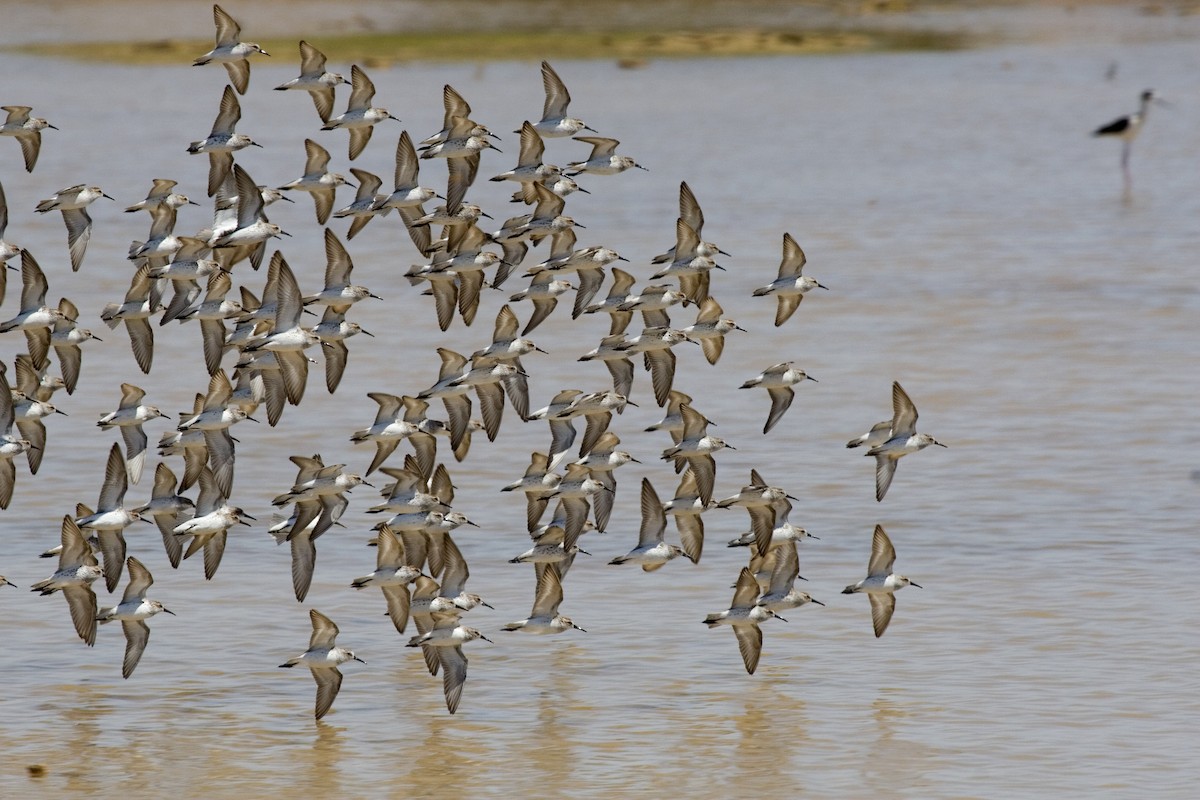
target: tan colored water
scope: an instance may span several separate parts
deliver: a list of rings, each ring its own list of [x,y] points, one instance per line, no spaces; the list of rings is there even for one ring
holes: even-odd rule
[[[718,496],[737,491],[752,466],[802,498],[792,518],[821,539],[801,546],[803,587],[823,602],[768,625],[759,673],[744,673],[732,634],[699,624],[705,613],[726,608],[744,553],[723,546],[747,527],[744,512],[711,512],[703,563],[674,562],[653,575],[604,565],[634,543],[640,477],[669,494],[676,478],[657,458],[666,438],[640,431],[659,417],[640,369],[631,408],[613,427],[644,465],[625,467],[608,536],[591,536],[567,582],[563,610],[590,632],[527,640],[498,628],[529,613],[533,570],[505,562],[527,546],[521,499],[498,493],[548,441],[547,427],[507,415],[497,443],[478,439],[465,464],[450,463],[460,508],[483,527],[456,537],[472,568],[471,587],[498,609],[473,611],[469,621],[498,642],[469,645],[470,674],[459,714],[447,716],[440,688],[384,617],[381,596],[347,587],[375,564],[366,540],[371,490],[356,490],[345,524],[322,539],[309,604],[332,617],[357,655],[331,715],[315,726],[311,678],[275,667],[305,647],[308,609],[292,599],[288,555],[259,528],[235,533],[212,583],[192,560],[171,571],[152,526],[129,531],[130,548],[156,575],[153,594],[179,615],[153,619],[151,644],[131,681],[120,680],[122,636],[106,626],[93,650],[77,641],[62,600],[1,588],[0,795],[246,798],[294,792],[352,796],[628,797],[632,796],[1189,797],[1196,781],[1196,611],[1190,597],[1197,557],[1196,352],[1200,297],[1195,286],[1200,59],[1193,40],[1109,46],[1017,47],[951,54],[655,63],[637,72],[602,63],[558,63],[581,115],[652,171],[590,180],[568,208],[586,226],[579,243],[616,246],[644,283],[650,257],[671,244],[679,180],[690,182],[707,214],[705,234],[731,253],[712,290],[749,333],[731,337],[717,369],[686,347],[676,381],[739,450],[718,455]],[[96,498],[111,436],[93,426],[131,380],[172,413],[206,385],[195,325],[161,327],[151,376],[136,370],[124,332],[104,329],[97,313],[128,286],[127,242],[146,233],[146,218],[119,212],[161,176],[202,198],[207,162],[183,151],[209,130],[225,75],[220,69],[136,69],[3,57],[5,103],[28,103],[63,130],[47,132],[38,170],[24,174],[15,142],[0,141],[0,174],[13,212],[7,238],[32,249],[49,275],[52,298],[70,296],[105,342],[86,348],[80,390],[61,400],[41,474],[19,470],[16,499],[0,517],[0,571],[24,588],[53,569],[35,554],[56,543],[61,515]],[[396,219],[375,220],[350,246],[358,278],[388,300],[361,304],[351,315],[379,338],[352,340],[349,372],[334,398],[315,375],[302,407],[288,409],[279,427],[241,425],[234,502],[266,521],[270,498],[290,485],[293,453],[364,468],[370,456],[347,439],[375,415],[367,391],[412,393],[434,382],[439,344],[467,353],[485,345],[505,293],[488,292],[475,326],[438,333],[430,304],[398,277],[416,255]],[[390,178],[392,150],[403,126],[419,138],[441,127],[440,86],[450,82],[494,130],[510,131],[542,107],[536,64],[373,70],[379,100],[405,121],[380,127],[358,165]],[[306,135],[326,145],[346,173],[345,134],[320,133],[308,98],[269,90],[295,73],[290,53],[255,65],[240,127],[266,146],[238,158],[258,181],[279,185],[299,175]],[[950,447],[906,458],[884,503],[873,502],[873,464],[842,444],[888,414],[890,381],[901,380],[921,411],[921,427]],[[576,360],[606,332],[607,319],[570,320],[562,308],[533,335],[552,355],[526,359],[535,408],[561,388],[602,389],[608,372]],[[837,593],[862,576],[875,523],[892,534],[900,569],[926,588],[904,590],[887,636],[872,638],[867,600]],[[82,272],[69,273],[61,218],[31,213],[36,201],[81,181],[98,183],[121,202],[94,205],[95,231]],[[749,296],[775,276],[784,230],[803,243],[812,273],[829,286],[781,329],[772,328],[773,304]],[[1135,194],[1122,203],[1115,143],[1088,139],[1090,129],[1130,110],[1146,85],[1170,95],[1176,107],[1155,111],[1134,152]],[[770,436],[760,435],[768,400],[735,388],[773,362],[794,359],[816,377]],[[282,245],[305,290],[318,288],[324,260],[310,202],[270,209],[292,238]],[[513,165],[517,137],[506,135],[470,196],[502,219],[509,189],[482,180]],[[582,145],[552,140],[546,154],[559,164],[583,154]],[[207,210],[186,208],[179,230],[205,227]],[[236,278],[258,291],[265,276],[239,266]],[[148,497],[154,458],[129,501]],[[0,345],[8,363],[25,343],[9,336]],[[1110,59],[1121,62],[1116,82],[1102,78]],[[3,313],[16,313],[15,273]],[[442,181],[444,165],[431,163],[425,179]]]

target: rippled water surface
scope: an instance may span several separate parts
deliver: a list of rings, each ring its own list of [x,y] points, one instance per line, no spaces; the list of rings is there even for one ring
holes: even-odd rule
[[[683,344],[676,382],[737,449],[718,454],[718,497],[737,491],[753,467],[800,498],[792,518],[819,538],[800,547],[805,588],[828,607],[807,606],[768,626],[758,674],[746,675],[731,632],[701,626],[704,614],[726,608],[745,553],[723,545],[748,527],[744,511],[711,511],[702,563],[674,562],[655,574],[605,565],[635,543],[641,477],[670,498],[676,477],[657,457],[667,439],[641,430],[660,416],[640,367],[631,408],[612,427],[643,464],[625,467],[608,535],[586,537],[561,609],[589,632],[527,639],[498,629],[529,614],[534,572],[506,561],[527,547],[522,498],[498,493],[548,441],[547,426],[508,415],[495,444],[479,436],[465,463],[450,463],[460,509],[482,526],[455,536],[472,568],[471,587],[496,607],[469,616],[496,644],[469,644],[470,674],[458,715],[447,716],[440,686],[389,624],[379,592],[352,592],[348,581],[373,569],[367,486],[354,491],[345,524],[320,540],[316,576],[305,606],[292,598],[288,553],[265,534],[271,498],[291,485],[294,453],[365,468],[371,454],[347,440],[376,413],[366,392],[417,393],[437,378],[437,345],[468,353],[485,345],[507,292],[486,292],[476,324],[438,332],[431,303],[399,277],[417,255],[394,216],[374,221],[350,245],[356,277],[387,300],[363,302],[350,313],[378,338],[354,338],[345,382],[329,397],[317,366],[302,407],[288,409],[278,427],[240,425],[234,500],[264,523],[233,533],[218,575],[207,583],[196,559],[170,570],[153,526],[129,530],[130,549],[156,574],[152,594],[179,615],[153,619],[151,644],[132,679],[120,679],[121,631],[106,625],[91,650],[74,636],[64,602],[24,590],[54,568],[36,554],[57,542],[61,516],[96,499],[112,435],[94,427],[130,380],[168,412],[184,408],[207,383],[196,324],[159,328],[153,373],[138,372],[123,330],[107,331],[97,314],[129,285],[128,241],[146,236],[146,216],[120,213],[161,176],[202,200],[207,162],[184,149],[209,131],[225,77],[220,68],[125,68],[0,56],[5,102],[29,104],[52,122],[36,172],[24,174],[16,142],[0,139],[0,172],[13,217],[6,238],[33,250],[49,276],[52,298],[70,296],[105,342],[86,346],[80,390],[55,400],[71,417],[50,419],[47,459],[36,477],[20,463],[15,501],[0,517],[0,570],[23,590],[2,589],[0,792],[14,796],[60,795],[242,797],[293,791],[344,796],[574,797],[681,796],[1190,796],[1195,780],[1197,613],[1189,592],[1197,558],[1197,252],[1200,57],[1193,41],[1115,46],[1012,47],[955,53],[653,63],[634,71],[605,63],[559,62],[578,113],[651,171],[589,179],[567,208],[584,225],[579,244],[610,244],[644,284],[651,257],[671,244],[679,180],[688,180],[706,212],[705,235],[730,252],[712,292],[749,333],[732,335],[716,369]],[[338,172],[357,165],[391,179],[393,146],[402,127],[419,139],[441,127],[440,86],[450,82],[494,130],[511,131],[542,108],[536,63],[370,68],[378,99],[404,121],[380,126],[363,156],[349,164],[344,132],[321,132],[306,96],[269,90],[296,72],[291,53],[255,65],[240,128],[265,146],[237,157],[256,180],[277,186],[300,175],[305,136],[327,145]],[[603,389],[608,371],[576,360],[607,332],[607,319],[571,319],[562,307],[532,336],[551,355],[525,359],[535,409],[562,388]],[[905,459],[884,503],[873,501],[873,464],[843,444],[889,413],[891,381],[901,381],[920,409],[920,427],[950,446]],[[310,676],[275,668],[306,645],[309,606],[330,615],[366,665],[351,664],[331,715],[314,725]],[[897,568],[925,587],[903,591],[886,637],[872,637],[867,599],[838,593],[864,573],[873,525],[885,525],[899,553]],[[33,214],[35,202],[77,182],[98,183],[120,202],[93,205],[95,229],[82,272],[70,273],[61,218]],[[775,277],[784,230],[806,248],[810,272],[829,287],[776,330],[773,302],[749,294]],[[1146,85],[1170,95],[1174,108],[1156,109],[1134,153],[1135,192],[1122,200],[1117,143],[1089,139],[1090,129],[1134,108]],[[325,259],[308,197],[269,211],[294,236],[281,244],[305,291],[319,289]],[[775,431],[762,436],[768,398],[736,387],[770,364],[791,359],[813,375]],[[515,162],[516,136],[506,133],[469,196],[502,220],[510,187],[484,180]],[[583,144],[548,141],[547,160],[563,163],[585,155]],[[179,231],[207,226],[207,209],[186,207]],[[265,276],[240,265],[234,279],[259,292]],[[19,292],[12,272],[2,316],[16,314]],[[126,502],[146,500],[156,459]],[[444,181],[443,163],[422,162],[426,182]],[[0,342],[7,362],[26,345],[11,334]],[[169,425],[147,424],[153,442]]]

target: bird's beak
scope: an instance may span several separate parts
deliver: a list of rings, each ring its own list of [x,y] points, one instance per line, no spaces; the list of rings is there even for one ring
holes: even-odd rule
[[[373,334],[366,330],[360,328],[360,332],[370,337],[375,338],[374,334]]]
[[[924,588],[920,585],[914,582],[910,581],[909,585],[913,586],[917,588]]]
[[[481,212],[481,217],[486,218],[491,220],[495,219],[490,215],[485,212]]]
[[[366,662],[360,658],[354,655],[353,660],[366,664]]]
[[[726,449],[735,450],[735,451],[738,449],[730,445],[726,444],[725,447]]]
[[[578,223],[575,223],[574,227],[582,229],[586,229],[586,226],[584,226]]]
[[[815,599],[811,599],[811,602],[818,605],[824,606],[827,605],[822,602]]]
[[[255,418],[251,416],[248,415],[244,418],[248,421],[251,421],[257,423],[261,422]]]
[[[811,376],[806,375],[806,379],[815,382],[819,382],[819,381]]]
[[[64,412],[56,408],[54,413],[59,414],[65,416],[70,416]]]
[[[170,614],[174,616],[176,615],[175,613],[164,607],[165,608],[161,608],[162,612]]]
[[[105,193],[102,192],[101,196],[107,198],[111,200],[115,200],[116,199]]]

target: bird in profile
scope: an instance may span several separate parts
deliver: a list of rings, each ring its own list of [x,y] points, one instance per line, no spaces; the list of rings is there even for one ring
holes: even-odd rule
[[[308,91],[323,123],[328,121],[332,112],[334,100],[334,86],[347,83],[341,74],[326,72],[326,55],[305,40],[298,43],[301,59],[301,75],[274,88],[281,91],[294,89]]]
[[[869,449],[865,455],[876,457],[876,500],[881,501],[887,492],[896,470],[898,460],[905,455],[917,452],[931,445],[947,447],[928,434],[920,434],[915,431],[918,414],[914,404],[898,382],[893,382],[893,417],[890,427],[890,437],[883,443]]]
[[[563,590],[559,571],[550,564],[538,571],[535,599],[530,616],[526,619],[504,625],[502,631],[522,631],[535,634],[556,634],[573,629],[586,632],[569,618],[558,613],[558,608],[563,599]]]
[[[97,617],[97,600],[91,584],[100,578],[103,572],[90,545],[71,515],[66,515],[62,522],[58,569],[52,576],[34,584],[31,588],[44,596],[60,591],[66,599],[77,634],[89,646],[93,646],[95,641]]]
[[[27,106],[1,106],[0,110],[6,112],[7,116],[4,122],[0,124],[0,136],[11,136],[17,139],[21,147],[25,165],[27,172],[31,173],[36,165],[40,151],[41,141],[41,131],[47,128],[58,130],[56,126],[52,125],[45,119],[31,116],[32,108]]]
[[[739,389],[756,388],[766,388],[771,400],[771,408],[763,430],[764,434],[768,433],[782,417],[794,400],[794,391],[791,387],[806,380],[817,381],[802,370],[793,366],[794,362],[783,362],[770,367],[754,378],[745,382]]]
[[[828,289],[811,276],[804,276],[802,271],[806,261],[805,253],[788,232],[783,236],[783,255],[777,277],[772,283],[754,290],[753,296],[775,296],[778,302],[774,326],[780,326],[789,319],[799,306],[807,292],[815,288]]]
[[[315,709],[315,719],[319,720],[327,713],[340,690],[343,677],[337,666],[351,660],[366,663],[350,650],[334,644],[340,629],[329,618],[314,609],[310,609],[310,619],[313,627],[308,650],[280,665],[280,668],[291,668],[301,664],[309,668],[317,685]]]
[[[682,548],[665,543],[664,536],[667,523],[665,510],[648,478],[643,478],[641,500],[642,519],[637,546],[626,555],[612,559],[608,564],[617,565],[629,563],[640,564],[645,572],[649,572],[659,569],[669,561],[681,555],[687,555],[691,560],[696,561],[691,555],[686,554]]]
[[[253,54],[270,55],[256,43],[240,41],[241,29],[239,24],[218,5],[214,4],[213,12],[216,29],[215,38],[215,47],[207,53],[195,59],[193,66],[205,65],[211,63],[220,63],[225,66],[231,82],[238,93],[244,95],[247,91],[250,72],[248,57]]]
[[[896,554],[893,544],[881,525],[876,525],[873,533],[872,550],[868,565],[868,573],[866,578],[845,588],[842,594],[867,593],[871,604],[873,627],[876,638],[881,637],[888,627],[895,608],[895,592],[906,586],[922,587],[905,576],[893,574],[893,565],[896,558]]]
[[[351,83],[352,89],[346,112],[339,116],[327,120],[321,130],[347,129],[350,135],[348,155],[350,160],[356,159],[370,140],[375,124],[385,119],[399,120],[383,108],[370,106],[376,91],[374,84],[360,67],[353,65],[351,71]]]
[[[101,197],[113,199],[98,186],[80,184],[57,191],[54,197],[41,201],[34,210],[41,213],[57,210],[61,211],[68,234],[68,245],[72,270],[79,271],[91,234],[92,221],[86,210],[90,204]]]
[[[763,638],[759,624],[773,618],[784,619],[770,609],[756,604],[759,597],[759,586],[750,569],[743,567],[739,576],[730,608],[726,611],[709,614],[703,621],[710,629],[724,625],[733,627],[746,670],[750,674],[755,673],[761,654]]]
[[[532,128],[543,137],[552,138],[573,136],[581,130],[596,132],[593,128],[586,125],[583,120],[567,116],[567,109],[572,97],[562,80],[548,62],[542,61],[541,68],[545,97],[544,108],[542,118]]]
[[[117,606],[100,610],[97,619],[101,624],[116,620],[121,622],[126,639],[126,647],[122,668],[122,678],[128,679],[138,664],[147,645],[150,632],[145,620],[159,613],[175,614],[156,600],[147,600],[145,594],[154,581],[151,573],[139,560],[131,556],[127,562],[129,581],[121,601]]]
[[[1149,108],[1152,102],[1165,103],[1154,90],[1148,89],[1141,93],[1138,111],[1119,118],[1093,131],[1093,137],[1110,137],[1122,139],[1121,165],[1126,193],[1131,190],[1132,180],[1129,165],[1132,142],[1140,132],[1145,123]]]

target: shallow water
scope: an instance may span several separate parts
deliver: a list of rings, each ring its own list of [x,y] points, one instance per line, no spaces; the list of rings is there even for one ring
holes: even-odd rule
[[[730,252],[712,292],[749,333],[732,336],[716,369],[684,346],[676,382],[739,450],[718,454],[718,497],[737,491],[752,467],[801,498],[792,519],[820,538],[800,548],[805,588],[829,606],[801,608],[768,625],[758,674],[744,673],[732,634],[700,625],[703,614],[727,607],[744,552],[723,545],[748,527],[744,512],[710,512],[702,563],[675,562],[653,575],[604,565],[634,544],[641,476],[669,498],[676,478],[657,458],[666,438],[641,431],[660,416],[639,369],[632,407],[612,427],[644,465],[625,466],[609,535],[586,537],[561,609],[589,632],[526,639],[498,628],[529,613],[533,570],[505,562],[526,548],[523,499],[498,493],[549,440],[545,425],[507,418],[495,444],[479,436],[464,464],[450,463],[460,509],[483,527],[455,536],[472,567],[471,587],[496,607],[469,616],[497,644],[476,643],[460,712],[447,716],[440,687],[384,616],[381,596],[347,587],[375,564],[367,539],[371,489],[356,489],[342,529],[323,537],[308,604],[293,601],[287,555],[259,527],[235,532],[213,582],[193,560],[171,571],[152,526],[129,531],[130,548],[156,575],[152,594],[179,615],[151,620],[152,642],[132,679],[120,680],[120,630],[106,625],[92,650],[76,640],[63,601],[5,589],[0,788],[6,793],[234,797],[305,786],[311,793],[595,797],[789,793],[807,796],[1189,796],[1195,780],[1197,613],[1184,594],[1196,557],[1195,351],[1200,295],[1195,286],[1200,54],[1190,42],[1030,46],[957,53],[653,63],[635,72],[602,63],[558,63],[578,113],[651,170],[589,180],[568,207],[585,226],[579,242],[618,248],[644,284],[650,257],[671,245],[679,180],[688,180],[706,212],[705,235]],[[119,213],[162,176],[202,200],[208,162],[183,150],[208,132],[225,77],[221,69],[136,69],[1,56],[9,103],[29,103],[63,130],[47,132],[37,171],[24,174],[15,142],[0,141],[0,171],[13,216],[7,238],[32,250],[49,276],[52,297],[71,296],[104,342],[86,347],[80,389],[55,401],[72,416],[50,420],[47,460],[36,477],[19,464],[16,498],[1,518],[0,571],[23,588],[53,570],[35,554],[57,542],[61,515],[95,500],[112,435],[93,427],[130,380],[171,413],[207,386],[195,325],[159,327],[153,373],[138,372],[124,332],[104,329],[97,314],[128,287],[127,242],[146,235],[146,217]],[[264,522],[295,474],[288,455],[313,453],[363,469],[371,454],[347,438],[375,416],[367,391],[414,393],[435,381],[438,345],[468,353],[485,345],[506,292],[487,292],[475,325],[437,332],[431,305],[399,277],[416,254],[396,219],[376,219],[349,246],[358,279],[387,299],[359,304],[350,315],[379,337],[351,341],[350,365],[337,396],[326,395],[317,366],[302,407],[287,409],[279,427],[240,425],[234,501]],[[306,135],[329,147],[335,171],[359,165],[390,179],[393,148],[402,126],[419,138],[441,127],[440,86],[450,82],[494,130],[510,131],[542,107],[535,63],[371,69],[378,100],[404,121],[381,126],[361,159],[347,163],[344,132],[321,133],[308,98],[269,90],[295,73],[287,56],[255,66],[240,128],[265,146],[237,157],[256,180],[277,186],[300,175]],[[575,361],[607,331],[607,319],[570,320],[562,307],[532,335],[551,355],[525,359],[535,409],[561,388],[603,389],[608,371]],[[889,383],[899,379],[921,410],[920,427],[950,446],[905,459],[883,504],[873,502],[873,463],[842,445],[890,412]],[[275,668],[308,641],[308,605],[332,617],[357,655],[330,716],[314,725],[312,679]],[[863,574],[874,524],[885,525],[899,553],[897,568],[926,587],[903,591],[886,637],[872,638],[867,600],[837,593]],[[95,229],[82,272],[69,272],[61,218],[31,212],[36,201],[79,181],[96,182],[120,201],[93,205]],[[810,272],[830,287],[773,329],[774,304],[749,295],[775,276],[784,230],[806,248]],[[1089,130],[1133,108],[1146,85],[1170,95],[1175,108],[1156,110],[1134,152],[1135,192],[1122,200],[1117,143],[1089,139]],[[793,359],[815,377],[769,437],[760,433],[768,398],[735,388],[773,362]],[[281,246],[306,291],[318,288],[325,261],[308,197],[269,211],[294,236]],[[472,198],[501,219],[511,187],[483,180],[515,162],[516,136],[504,135],[503,155],[486,154]],[[587,154],[582,144],[548,141],[547,159],[561,163]],[[181,211],[179,231],[205,227],[207,210]],[[265,277],[240,265],[235,278],[258,292]],[[127,501],[148,497],[156,458]],[[0,346],[9,364],[25,342],[9,335]],[[15,315],[19,290],[13,273],[3,313]],[[426,182],[444,179],[437,161],[421,163]],[[1110,59],[1121,63],[1116,81],[1103,80]],[[168,424],[147,424],[152,443]]]

